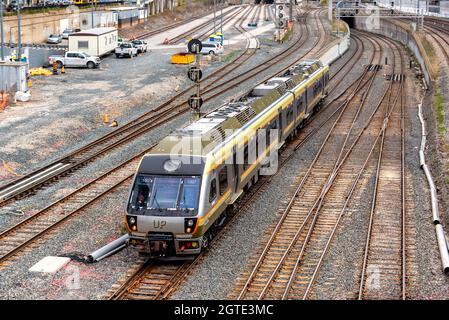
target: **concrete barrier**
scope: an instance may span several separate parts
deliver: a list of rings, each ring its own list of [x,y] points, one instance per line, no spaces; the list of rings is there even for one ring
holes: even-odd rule
[[[343,37],[338,39],[334,41],[328,46],[323,49],[319,55],[319,59],[325,64],[330,65],[338,59],[349,49],[350,45],[350,30],[347,24],[343,22],[345,26],[347,31]]]

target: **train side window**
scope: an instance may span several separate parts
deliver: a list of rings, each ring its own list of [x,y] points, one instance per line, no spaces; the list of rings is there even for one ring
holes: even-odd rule
[[[215,178],[213,178],[210,185],[209,202],[211,203],[216,199],[217,193],[217,182]]]
[[[243,167],[245,171],[249,166],[249,159],[248,144],[247,144],[244,149],[244,162]]]
[[[291,107],[287,112],[287,123],[291,124],[289,123],[293,122],[293,110]]]
[[[220,170],[219,175],[219,187],[220,195],[223,195],[227,189],[228,187],[228,180],[227,167],[225,166]]]

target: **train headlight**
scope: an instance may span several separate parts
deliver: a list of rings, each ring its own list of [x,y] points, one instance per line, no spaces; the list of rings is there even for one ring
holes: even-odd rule
[[[133,216],[127,216],[127,221],[129,228],[133,231],[137,231],[137,217]]]
[[[190,233],[194,231],[197,220],[197,218],[186,218],[185,221],[185,231],[186,233]]]
[[[181,161],[180,160],[170,159],[171,160],[167,160],[163,163],[163,167],[165,171],[170,172],[177,171],[175,170],[179,169],[181,165]]]

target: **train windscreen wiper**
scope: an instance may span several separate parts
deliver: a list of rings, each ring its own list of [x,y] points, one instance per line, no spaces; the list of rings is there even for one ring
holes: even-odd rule
[[[157,206],[158,211],[161,212],[163,211],[160,206],[157,200],[157,191],[159,190],[156,190],[154,195],[153,200]]]

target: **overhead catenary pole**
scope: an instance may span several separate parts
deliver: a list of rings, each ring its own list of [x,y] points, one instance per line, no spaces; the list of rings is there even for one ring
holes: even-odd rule
[[[94,23],[94,0],[91,0],[91,14],[92,28],[95,28]]]
[[[0,61],[4,61],[5,60],[4,45],[4,34],[3,15],[3,0],[1,0],[0,3],[0,42],[1,50],[0,48],[1,54],[1,59]],[[3,90],[3,87],[0,89]]]
[[[5,59],[4,48],[4,34],[3,15],[3,0],[0,0],[0,29],[1,37],[0,35],[1,47],[1,61],[4,61]],[[1,72],[0,76],[1,80],[0,87],[0,92],[2,95],[2,97],[1,97],[3,100],[4,84],[5,83],[4,76],[4,72]]]
[[[220,23],[220,32],[223,36],[223,4],[224,0],[222,0],[220,3],[220,11],[221,9],[220,18],[221,22]]]
[[[213,18],[214,22],[214,35],[216,32],[216,0],[214,0],[214,10],[213,8],[214,12],[214,20]]]
[[[289,16],[289,20],[292,21],[293,19],[293,6],[294,0],[290,0],[289,3],[290,1]]]
[[[18,15],[18,50],[16,60],[19,61],[21,60],[21,51],[22,47],[21,36],[21,20],[20,11],[21,1],[19,0],[18,3],[18,11],[17,9]]]

